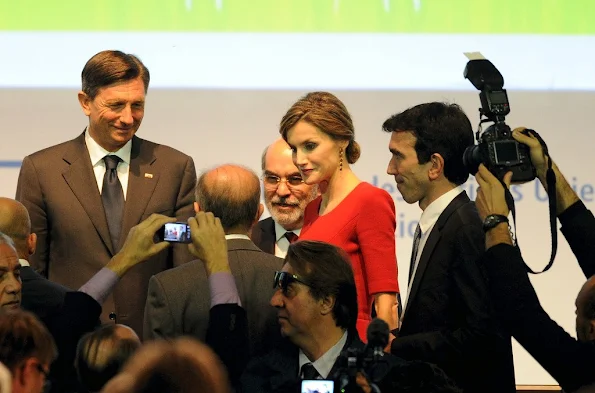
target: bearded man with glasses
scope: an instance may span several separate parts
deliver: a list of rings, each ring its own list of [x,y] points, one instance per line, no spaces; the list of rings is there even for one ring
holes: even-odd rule
[[[304,212],[307,205],[318,196],[318,185],[308,185],[304,183],[298,169],[292,161],[292,153],[289,145],[280,138],[266,148],[262,156],[262,179],[265,204],[271,216],[259,222],[252,230],[251,239],[261,250],[279,257],[285,257],[289,245],[298,239],[303,224]]]

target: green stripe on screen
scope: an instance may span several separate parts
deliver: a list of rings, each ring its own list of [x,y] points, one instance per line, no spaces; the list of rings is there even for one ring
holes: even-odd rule
[[[342,0],[112,0],[92,1],[70,0],[0,0],[0,31],[104,31],[235,32],[347,32],[396,33],[503,33],[526,34],[595,34],[595,1],[589,0]]]

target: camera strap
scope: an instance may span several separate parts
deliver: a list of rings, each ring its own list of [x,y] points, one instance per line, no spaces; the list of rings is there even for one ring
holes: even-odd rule
[[[546,173],[546,185],[548,197],[548,205],[551,236],[551,254],[549,262],[545,268],[539,272],[533,271],[525,262],[525,266],[528,273],[535,274],[540,274],[549,270],[553,264],[557,251],[558,240],[557,221],[557,217],[556,210],[557,206],[556,185],[556,178],[552,166],[552,161],[550,158],[547,146],[538,133],[533,130],[527,130],[537,138],[542,147],[548,166]],[[505,188],[505,197],[508,207],[512,214],[514,225],[515,238],[513,238],[515,245],[521,254],[521,252],[518,243],[518,237],[516,237],[516,213],[514,199],[510,191],[503,182],[504,181],[500,180]]]

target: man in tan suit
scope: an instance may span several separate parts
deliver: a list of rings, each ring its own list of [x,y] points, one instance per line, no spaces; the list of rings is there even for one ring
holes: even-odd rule
[[[226,235],[230,268],[240,297],[241,305],[246,311],[248,320],[249,356],[264,352],[272,345],[275,337],[280,337],[274,308],[270,307],[269,302],[274,290],[271,284],[275,271],[282,267],[283,260],[260,250],[249,238],[251,229],[257,222],[264,209],[260,201],[260,184],[256,174],[245,168],[232,165],[224,165],[204,173],[199,179],[196,189],[196,210],[210,212],[220,219]],[[210,287],[221,288],[221,293],[226,287],[226,281],[216,282],[221,278],[214,274],[207,278],[206,270],[202,261],[198,260],[158,274],[150,279],[145,315],[144,339],[162,337],[169,338],[184,335],[190,335],[204,341],[206,337],[211,301]],[[212,299],[227,303],[228,299]]]
[[[80,105],[90,122],[84,133],[73,140],[42,150],[24,158],[18,181],[16,198],[26,206],[31,217],[32,231],[38,236],[37,249],[30,262],[33,267],[51,280],[72,288],[78,288],[104,267],[110,259],[118,251],[130,229],[153,213],[159,213],[185,221],[192,214],[193,190],[196,179],[194,164],[190,157],[169,147],[144,140],[135,136],[143,118],[145,98],[150,78],[148,70],[137,57],[117,51],[103,51],[92,57],[82,70],[82,90],[78,94]],[[118,285],[104,304],[102,321],[112,320],[131,326],[142,336],[142,317],[149,279],[152,275],[192,259],[185,246],[177,245],[134,268]]]

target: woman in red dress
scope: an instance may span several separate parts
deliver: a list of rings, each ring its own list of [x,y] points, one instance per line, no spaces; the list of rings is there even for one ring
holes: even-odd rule
[[[307,205],[300,240],[318,240],[333,244],[344,249],[350,257],[355,278],[358,300],[358,314],[357,329],[361,339],[366,341],[366,331],[371,319],[371,309],[374,302],[377,316],[387,322],[391,330],[397,327],[396,313],[398,285],[394,234],[396,225],[394,200],[387,192],[359,179],[351,169],[350,165],[356,162],[360,155],[360,146],[354,139],[354,129],[351,117],[343,103],[334,95],[324,92],[312,92],[301,98],[290,108],[281,121],[280,132],[292,149],[294,163],[299,169],[305,183],[309,185],[317,184],[322,195]]]

